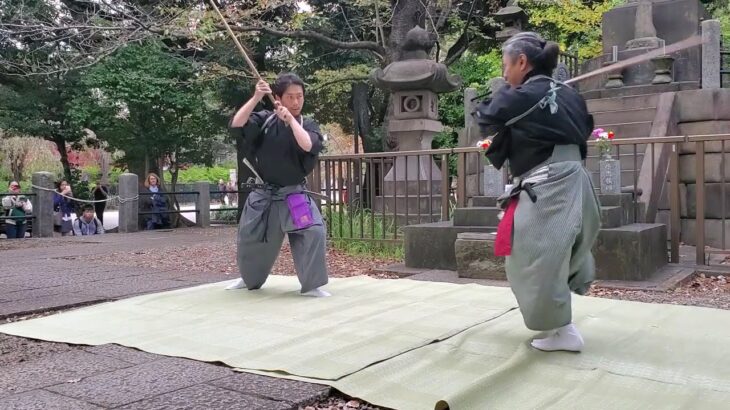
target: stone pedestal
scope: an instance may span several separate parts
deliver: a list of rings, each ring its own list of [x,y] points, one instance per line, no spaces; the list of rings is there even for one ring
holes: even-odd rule
[[[119,195],[120,199],[119,214],[119,224],[118,233],[128,233],[138,231],[139,215],[139,180],[137,174],[124,173],[119,176]]]
[[[605,158],[600,160],[599,166],[600,184],[600,190],[601,194],[619,194],[621,191],[621,172],[620,161],[616,159]]]
[[[498,257],[494,255],[494,245],[495,235],[487,233],[459,233],[454,245],[458,276],[462,278],[499,280],[506,280],[504,261],[504,257]]]
[[[505,184],[503,172],[501,170],[497,170],[493,165],[485,165],[483,168],[483,196],[493,197],[502,195],[505,190]]]
[[[35,195],[32,199],[33,212],[32,213],[35,217],[32,221],[32,237],[53,237],[53,217],[54,179],[54,175],[49,172],[35,172],[32,176],[32,184],[41,188],[32,188]]]
[[[384,206],[389,213],[416,215],[440,215],[440,196],[442,180],[441,171],[430,155],[397,156],[393,165],[384,178],[383,194],[375,198],[374,207],[375,212],[382,212]],[[399,151],[417,151],[431,149],[431,144],[435,134],[442,131],[443,127],[439,121],[428,119],[412,119],[408,120],[390,120],[388,131],[399,140]],[[418,200],[419,196],[427,201]]]
[[[701,23],[703,44],[702,47],[702,71],[701,80],[702,88],[721,88],[721,76],[720,72],[721,68],[721,25],[719,20],[706,20]]]
[[[667,233],[666,226],[661,224],[633,224],[611,229],[601,229],[593,249],[593,254],[595,258],[597,279],[608,280],[622,280],[627,281],[648,279],[656,271],[668,263],[667,240]]]
[[[674,62],[674,58],[666,55],[657,57],[651,60],[655,67],[655,76],[653,80],[652,79],[652,84],[667,84],[673,82],[672,67]]]
[[[198,214],[196,216],[196,227],[210,227],[210,183],[206,181],[202,182],[196,182],[194,185],[194,190],[198,192],[196,204],[196,210],[198,210]]]

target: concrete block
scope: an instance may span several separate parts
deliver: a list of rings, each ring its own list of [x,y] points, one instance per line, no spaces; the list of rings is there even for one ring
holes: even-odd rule
[[[138,197],[139,191],[139,180],[137,174],[124,173],[119,176],[119,195],[120,199],[119,214],[119,233],[128,233],[138,231],[139,225],[139,201]]]
[[[730,249],[730,221],[718,219],[705,219],[705,246],[720,249]],[[697,221],[694,219],[681,219],[681,241],[686,244],[693,246],[697,244]]]
[[[454,246],[458,233],[467,232],[494,232],[495,228],[480,226],[454,226],[451,221],[407,226],[403,227],[404,241],[405,265],[409,268],[419,268],[456,270],[456,260]]]
[[[264,410],[289,410],[297,407],[288,402],[271,400],[261,395],[249,395],[230,390],[204,384],[186,388],[116,408],[120,410],[149,410],[172,409],[188,409],[192,410],[205,409],[247,410],[251,409]]]
[[[47,390],[108,408],[116,407],[155,397],[166,393],[173,392],[202,383],[232,375],[233,373],[230,369],[196,361],[174,358],[168,358],[84,378],[80,382],[72,384],[64,383],[49,387]]]
[[[455,252],[458,276],[462,278],[483,279],[502,280],[506,280],[506,276],[504,264],[504,257],[498,257],[494,255],[494,246],[495,234],[462,233],[457,235],[457,239],[455,243]]]
[[[469,203],[469,207],[497,207],[497,197],[481,196],[478,196],[470,198]]]
[[[193,190],[198,192],[197,199],[196,208],[199,212],[196,216],[196,226],[201,227],[210,227],[210,183],[206,181],[201,182],[195,182]]]
[[[624,193],[620,194],[598,194],[599,201],[602,207],[619,207],[623,210],[622,224],[635,223],[634,212],[634,203],[632,194],[628,193]]]
[[[690,122],[714,120],[716,111],[713,105],[715,97],[715,90],[703,89],[698,90],[684,91],[678,93],[676,100],[676,111],[678,115],[679,122]]]
[[[42,390],[36,390],[2,398],[2,407],[6,409],[43,410],[61,410],[65,409],[84,410],[102,410],[103,408],[85,402]]]
[[[31,201],[33,206],[33,214],[36,218],[31,221],[32,225],[32,237],[53,237],[53,204],[54,192],[51,191],[55,189],[54,176],[51,172],[37,172],[32,174],[32,184],[40,188],[33,188],[34,196]]]
[[[453,220],[454,226],[483,226],[496,227],[499,223],[498,215],[502,211],[500,208],[492,207],[474,207],[470,208],[458,208],[454,210]]]
[[[678,124],[680,135],[709,135],[730,134],[730,121],[726,120],[705,120],[707,121],[687,122]],[[704,143],[706,153],[719,153],[723,151],[722,141],[710,141]],[[679,154],[695,154],[697,142],[685,143],[679,145]],[[730,152],[730,143],[726,142],[724,152]]]
[[[643,94],[639,95],[610,98],[588,99],[586,102],[590,112],[596,112],[615,111],[624,109],[655,108],[658,100],[658,94]]]
[[[669,239],[671,236],[671,212],[668,210],[661,210],[657,212],[656,219],[656,223],[663,224],[667,226],[667,234]]]
[[[633,224],[611,229],[602,229],[594,246],[593,253],[596,260],[596,278],[604,280],[646,280],[656,271],[668,263],[667,240],[667,230],[665,225],[659,224]]]
[[[621,207],[616,206],[614,207],[601,207],[601,225],[603,229],[610,228],[615,228],[620,226],[624,224],[624,213]]]
[[[705,218],[712,219],[730,218],[730,179],[726,184],[716,183],[709,183],[705,184],[705,204],[704,208],[705,214]],[[696,184],[687,184],[686,195],[687,212],[681,216],[693,219],[696,218],[697,211],[696,196]],[[723,196],[724,198],[724,217],[723,214]]]
[[[723,154],[719,153],[710,153],[705,155],[704,177],[706,183],[716,183],[723,182],[723,173],[724,175],[724,182],[730,182],[730,141],[726,146],[727,153]],[[696,155],[680,155],[679,158],[680,182],[691,184],[695,184],[697,175],[696,170]]]
[[[99,374],[103,374],[131,366],[129,363],[112,358],[99,356],[83,351],[76,350],[66,352],[48,357],[42,357],[37,359],[3,367],[3,371],[0,374],[0,398],[12,394],[65,383],[71,379],[83,378]]]
[[[722,34],[721,25],[719,20],[707,20],[701,22],[701,32],[703,43],[701,50],[702,62],[701,66],[702,80],[702,87],[709,89],[716,89],[721,87],[721,78],[720,74],[721,64],[721,38]]]
[[[222,388],[250,395],[265,397],[269,399],[299,405],[328,396],[330,390],[329,386],[290,380],[269,377],[247,373],[242,373],[211,382],[209,384]]]

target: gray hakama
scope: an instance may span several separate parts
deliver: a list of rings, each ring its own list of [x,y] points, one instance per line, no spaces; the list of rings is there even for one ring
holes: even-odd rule
[[[313,200],[309,197],[309,203],[314,225],[299,230],[295,226],[285,199],[287,194],[304,191],[304,187],[300,185],[273,189],[256,189],[249,194],[240,220],[237,241],[237,260],[240,274],[249,290],[258,289],[264,284],[279,254],[286,233],[287,234],[297,275],[302,286],[301,292],[305,293],[329,283],[326,262],[326,233],[322,217]]]
[[[536,168],[521,179],[516,179],[513,189],[519,191],[523,185],[530,185],[535,197],[534,203],[525,189],[520,192],[514,218],[511,255],[506,257],[506,274],[517,300],[526,325],[529,329],[541,331],[555,329],[571,323],[571,291],[584,295],[594,279],[595,267],[591,249],[600,229],[600,206],[589,175],[581,162],[581,156],[577,145],[559,145],[554,148],[552,157],[544,164]]]
[[[306,293],[328,283],[326,260],[326,234],[322,217],[314,201],[308,194],[298,198],[294,207],[298,223],[294,223],[287,199],[291,194],[302,194],[305,190],[304,183],[306,176],[313,171],[323,147],[323,139],[318,125],[313,120],[302,117],[298,119],[311,138],[312,146],[311,151],[305,151],[298,145],[290,127],[278,119],[273,112],[266,110],[252,113],[245,127],[231,128],[232,133],[240,140],[245,157],[251,163],[263,184],[259,183],[248,196],[240,219],[237,240],[237,261],[240,274],[249,290],[258,289],[264,284],[279,254],[286,233],[288,237],[297,275],[302,286],[301,292]]]

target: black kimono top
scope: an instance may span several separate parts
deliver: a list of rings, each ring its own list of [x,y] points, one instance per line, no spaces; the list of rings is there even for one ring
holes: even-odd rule
[[[244,155],[255,168],[257,172],[266,183],[282,187],[301,184],[314,168],[318,159],[319,154],[323,148],[323,138],[318,124],[313,120],[302,117],[301,124],[308,133],[312,142],[312,149],[308,152],[302,149],[298,144],[291,128],[277,117],[272,111],[265,110],[252,113],[247,123],[242,127],[229,127],[231,132],[234,137],[243,139],[242,144]]]
[[[575,144],[579,146],[581,155],[584,160],[587,152],[587,141],[593,129],[594,123],[583,98],[576,90],[566,85],[554,84],[560,88],[555,93],[553,109],[558,108],[555,112],[551,112],[550,104],[535,109],[523,118],[511,125],[505,126],[508,121],[528,111],[550,93],[552,79],[545,76],[531,76],[522,85],[515,87],[506,86],[497,91],[491,98],[481,102],[473,113],[484,137],[497,133],[485,154],[492,164],[499,170],[508,159],[512,175],[521,176],[550,158],[554,146]]]

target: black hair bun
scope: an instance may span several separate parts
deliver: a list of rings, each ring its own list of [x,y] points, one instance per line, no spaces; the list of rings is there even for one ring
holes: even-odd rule
[[[551,41],[547,41],[544,46],[538,57],[538,60],[541,66],[546,70],[552,72],[557,66],[560,52],[560,48],[558,44]]]

